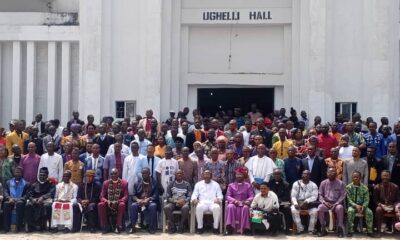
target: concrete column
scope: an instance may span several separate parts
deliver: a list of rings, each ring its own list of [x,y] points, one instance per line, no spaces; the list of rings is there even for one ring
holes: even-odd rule
[[[71,56],[70,49],[71,47],[70,42],[62,42],[62,53],[61,62],[62,60],[61,69],[61,123],[65,125],[67,122],[69,118],[71,109],[70,108],[71,104],[70,97],[70,66],[70,54]]]
[[[26,80],[27,78],[26,87],[26,114],[25,118],[28,123],[32,122],[35,112],[34,114],[35,100],[34,95],[35,91],[36,71],[36,63],[35,65],[36,53],[35,42],[31,41],[27,43],[27,53],[26,74]]]
[[[48,71],[47,92],[47,118],[45,119],[54,119],[55,117],[55,111],[56,87],[57,59],[56,42],[48,42]]]
[[[12,78],[12,87],[11,92],[12,90],[11,109],[11,118],[14,119],[19,119],[20,117],[20,103],[21,95],[20,91],[21,79],[21,67],[22,63],[21,52],[21,42],[17,41],[13,41],[13,51]]]

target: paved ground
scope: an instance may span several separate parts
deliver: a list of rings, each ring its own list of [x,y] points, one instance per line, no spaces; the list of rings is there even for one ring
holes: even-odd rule
[[[61,240],[94,240],[117,239],[122,240],[126,239],[161,240],[186,240],[189,238],[193,240],[217,239],[224,238],[227,240],[242,240],[265,239],[283,239],[294,240],[300,238],[296,236],[288,236],[280,235],[277,237],[273,238],[269,236],[268,237],[264,236],[243,236],[235,235],[227,237],[221,236],[223,235],[218,236],[206,233],[202,235],[192,234],[177,234],[171,235],[164,233],[159,233],[152,235],[146,233],[126,234],[108,234],[104,235],[100,233],[93,234],[87,233],[83,233],[65,234],[61,233],[53,234],[48,233],[40,234],[36,233],[32,234],[19,234],[0,234],[0,240],[40,240],[44,239]],[[392,235],[384,235],[381,239],[400,239],[400,234]],[[359,239],[370,239],[363,235],[356,235],[352,238]],[[308,239],[314,239],[318,238],[314,236],[301,235],[301,238]],[[323,239],[338,239],[333,235],[327,235],[329,236]]]

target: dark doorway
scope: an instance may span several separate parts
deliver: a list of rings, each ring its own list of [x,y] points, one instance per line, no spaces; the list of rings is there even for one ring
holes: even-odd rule
[[[244,115],[250,111],[250,107],[252,103],[256,103],[259,110],[265,115],[273,112],[274,108],[274,88],[198,88],[198,108],[203,116],[215,116],[216,113],[222,111],[233,110],[234,108],[238,108],[242,109],[242,114]]]

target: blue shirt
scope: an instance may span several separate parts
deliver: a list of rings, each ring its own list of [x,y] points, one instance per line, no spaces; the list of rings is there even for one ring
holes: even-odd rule
[[[367,147],[373,146],[376,150],[376,158],[381,159],[385,154],[386,156],[385,148],[384,139],[383,141],[383,136],[381,133],[377,133],[374,135],[373,135],[369,132],[364,134],[364,137]]]
[[[297,157],[293,159],[286,158],[284,161],[284,170],[286,178],[286,181],[292,186],[293,183],[301,178],[300,170],[301,160]]]

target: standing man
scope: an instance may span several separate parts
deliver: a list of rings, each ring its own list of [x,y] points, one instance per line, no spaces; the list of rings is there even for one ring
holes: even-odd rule
[[[340,238],[344,237],[343,226],[344,208],[343,206],[346,195],[345,186],[342,181],[338,180],[336,177],[336,172],[334,168],[329,168],[327,172],[328,179],[322,181],[319,190],[319,200],[321,203],[318,207],[318,215],[319,221],[321,225],[321,231],[318,236],[323,237],[327,235],[325,214],[328,212],[335,211],[337,218],[337,234]]]
[[[364,159],[360,158],[361,153],[359,147],[354,147],[352,153],[353,158],[344,162],[343,181],[345,185],[347,185],[352,182],[351,181],[352,177],[352,172],[357,171],[361,173],[361,180],[364,185],[368,185],[368,179],[369,175],[368,170],[368,165],[366,161]]]
[[[84,120],[83,122],[80,118],[79,120],[79,112],[75,110],[72,113],[73,117],[69,122],[68,120],[67,127],[69,129],[71,129],[71,126],[74,124],[80,124],[78,125],[83,126],[85,125]]]
[[[255,123],[256,127],[257,128],[253,130],[250,135],[254,135],[255,136],[259,135],[262,136],[263,140],[263,143],[267,148],[271,148],[272,144],[272,138],[273,134],[272,131],[266,128],[265,125],[264,119],[262,117],[258,117]]]
[[[192,151],[193,153],[193,143],[197,141],[202,143],[206,141],[206,136],[202,129],[201,128],[201,123],[202,125],[201,119],[197,118],[194,120],[194,124],[195,128],[193,131],[188,133],[186,137],[186,146],[189,147],[191,153]]]
[[[324,150],[324,154],[325,158],[329,158],[331,156],[330,153],[331,149],[338,146],[338,144],[337,140],[333,135],[329,133],[329,126],[326,124],[325,124],[321,126],[321,133],[318,137],[318,147]]]
[[[42,169],[45,166],[48,172],[46,178],[49,177],[57,181],[61,181],[62,180],[63,172],[63,161],[61,155],[58,154],[54,152],[54,143],[50,141],[47,145],[47,148],[48,152],[42,155],[40,161],[38,169]],[[40,172],[38,172],[38,177],[40,176]]]
[[[102,157],[105,157],[110,146],[111,145],[115,142],[114,138],[107,133],[105,124],[100,124],[100,127],[99,125],[98,130],[99,134],[93,139],[93,143],[98,144],[100,148],[100,153]]]
[[[302,159],[301,164],[301,168],[300,172],[304,171],[305,170],[309,170],[311,175],[310,176],[310,180],[312,181],[319,186],[321,182],[325,179],[326,179],[326,169],[327,169],[325,161],[318,156],[316,154],[316,146],[312,145],[308,145],[307,148],[307,152],[308,154],[306,158]]]
[[[39,167],[40,160],[40,156],[36,153],[36,144],[32,142],[28,144],[28,154],[22,157],[22,159],[20,162],[19,166],[23,169],[24,169],[23,174],[23,179],[29,183],[34,183],[37,179],[37,174]]]
[[[92,147],[92,154],[85,159],[84,164],[84,174],[88,171],[94,171],[95,173],[94,180],[97,184],[101,186],[103,182],[103,169],[104,159],[100,154],[100,146],[97,144],[93,144]]]
[[[203,226],[203,220],[204,212],[210,210],[213,214],[213,234],[219,234],[219,223],[221,215],[221,208],[220,204],[223,199],[222,191],[218,183],[212,180],[212,174],[209,170],[205,170],[203,173],[204,180],[197,182],[190,200],[195,207],[196,219],[198,224],[198,228],[197,233],[200,234],[204,233]]]
[[[264,144],[259,144],[257,147],[257,155],[250,158],[246,164],[245,165],[248,169],[250,182],[255,190],[258,191],[260,188],[260,183],[263,182],[268,182],[273,172],[273,171],[276,167],[275,163],[269,157],[265,156],[266,148]]]
[[[294,146],[293,145],[292,141],[288,140],[286,137],[287,134],[285,129],[284,128],[280,128],[278,132],[279,137],[279,141],[275,142],[272,147],[274,149],[277,151],[277,155],[278,159],[284,159],[288,157],[288,150],[290,146]]]
[[[6,136],[6,145],[8,152],[8,156],[12,155],[12,148],[14,144],[16,144],[21,148],[19,149],[23,149],[25,140],[26,141],[27,139],[28,141],[29,135],[23,131],[24,129],[22,121],[17,120],[14,125],[16,129]]]
[[[160,194],[164,194],[167,190],[167,188],[171,182],[175,180],[176,171],[180,168],[179,167],[178,161],[173,158],[172,148],[168,146],[167,145],[165,158],[162,159],[159,163],[156,169],[157,179],[159,191]]]
[[[155,151],[155,149],[154,145],[151,144],[147,146],[147,152],[146,157],[137,163],[137,172],[139,175],[137,176],[141,177],[141,173],[143,169],[147,167],[148,168],[150,169],[150,176],[154,182],[157,182],[157,177],[156,170],[161,159],[158,157],[154,155]]]
[[[193,161],[189,158],[189,148],[185,146],[182,150],[182,157],[183,158],[178,161],[179,169],[183,170],[183,175],[184,173],[183,179],[188,182],[193,186],[197,183],[198,179],[198,167],[197,162]]]
[[[139,147],[138,143],[133,141],[132,143],[131,141],[131,154],[125,158],[123,168],[122,179],[128,182],[128,190],[130,195],[134,194],[133,193],[133,188],[135,183],[138,180],[137,165],[140,161],[144,161],[146,157],[140,154],[139,153]]]
[[[108,170],[115,168],[117,169],[119,174],[119,178],[123,177],[122,176],[123,170],[124,160],[126,156],[125,154],[121,152],[122,148],[122,144],[120,143],[115,143],[114,148],[114,152],[115,153],[106,155],[103,166],[103,178],[104,180],[109,179],[110,175],[110,171]]]
[[[70,179],[72,182],[73,183],[79,185],[82,183],[84,174],[83,169],[84,171],[84,163],[79,160],[79,149],[76,147],[74,147],[72,151],[72,159],[65,163],[64,167],[64,171],[69,171],[70,175]],[[63,177],[64,180],[67,180],[65,179],[67,178]]]

